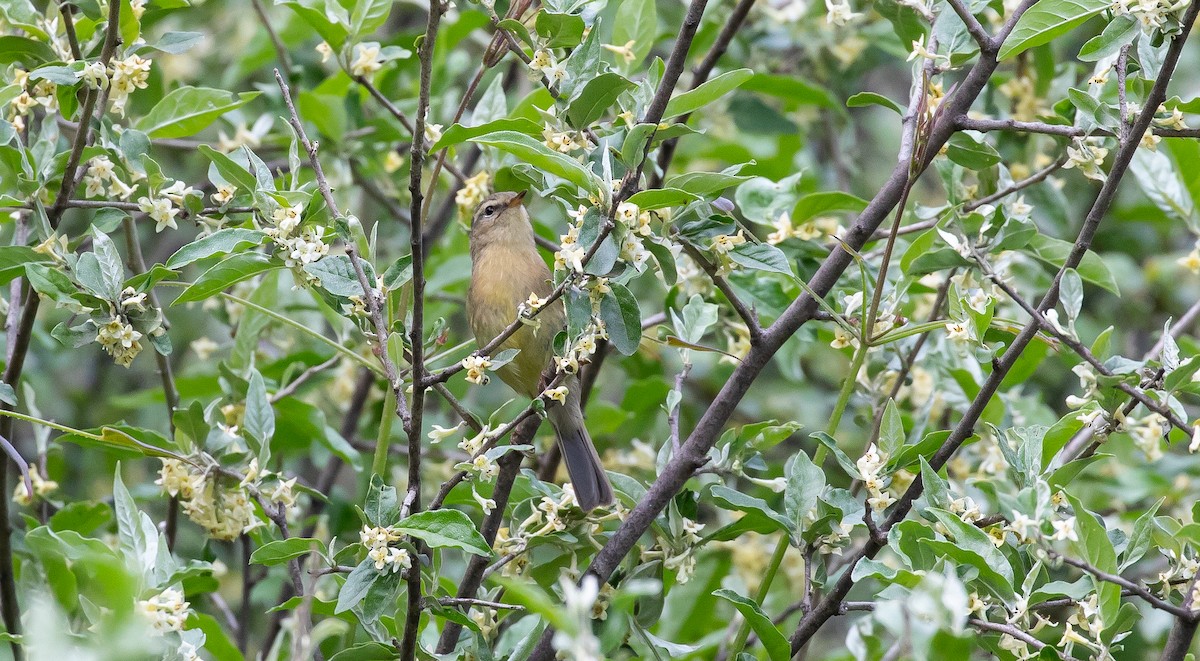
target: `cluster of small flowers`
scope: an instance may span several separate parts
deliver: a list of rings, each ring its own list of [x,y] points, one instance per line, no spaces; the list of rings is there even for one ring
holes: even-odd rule
[[[83,181],[85,187],[84,196],[89,198],[111,196],[126,201],[135,191],[134,186],[127,185],[116,175],[112,161],[105,154],[90,159]],[[131,175],[131,182],[135,183],[139,179],[144,177],[134,171]]]
[[[542,496],[539,502],[530,515],[518,525],[515,537],[523,540],[565,530],[567,526],[568,511],[574,508],[578,505],[572,484],[568,483],[563,485],[562,496],[557,500],[548,496]]]
[[[530,72],[538,79],[545,77],[551,84],[558,85],[566,79],[567,73],[564,64],[559,62],[549,50],[544,48],[536,50],[528,65]]]
[[[577,211],[567,213],[574,219],[566,234],[560,235],[560,249],[554,253],[554,269],[558,271],[569,267],[574,273],[583,273],[584,268],[583,261],[586,256],[587,249],[579,243],[580,230],[583,218],[588,208],[581,205]]]
[[[704,528],[704,524],[686,518],[682,518],[682,533],[679,539],[683,543],[677,546],[659,537],[657,546],[643,553],[643,559],[652,559],[661,558],[665,568],[676,572],[676,583],[685,584],[694,576],[696,567],[696,552],[701,542],[700,531]]]
[[[301,268],[306,265],[320,260],[328,254],[330,247],[325,241],[322,229],[314,226],[306,227],[298,233],[302,220],[304,205],[299,203],[291,206],[280,206],[273,211],[271,221],[274,226],[266,230],[267,235],[271,236],[278,248],[278,255],[289,268]]]
[[[176,217],[179,212],[178,206],[184,205],[184,199],[188,196],[198,196],[199,192],[180,181],[174,181],[170,186],[160,189],[156,195],[140,197],[137,202],[139,209],[156,222],[156,233],[160,232],[167,228],[177,229]]]
[[[290,268],[300,267],[318,261],[327,255],[329,251],[329,245],[324,242],[322,232],[318,227],[307,227],[297,236],[275,240],[280,247],[280,254],[286,266]]]
[[[1179,554],[1171,549],[1159,549],[1165,555],[1168,562],[1168,568],[1161,571],[1152,584],[1161,586],[1157,591],[1164,597],[1170,597],[1175,590],[1182,592],[1186,589],[1185,585],[1192,583],[1194,578],[1200,570],[1200,559],[1183,554]]]
[[[887,491],[886,486],[879,474],[888,459],[879,452],[875,444],[871,444],[863,456],[855,463],[859,471],[859,478],[869,494],[868,503],[872,510],[877,512],[882,511],[895,502],[895,498]]]
[[[137,603],[140,612],[144,614],[156,631],[160,633],[177,632],[182,630],[191,611],[182,591],[174,588],[168,588],[146,600],[142,600]]]
[[[473,354],[466,357],[461,361],[461,365],[467,373],[466,380],[477,385],[484,385],[488,383],[490,379],[486,371],[493,365],[488,356],[475,355]]]
[[[139,57],[135,53],[122,60],[114,60],[110,72],[110,99],[112,103],[112,110],[118,114],[124,117],[125,107],[130,95],[137,89],[145,89],[148,85],[148,80],[151,64],[149,60]]]
[[[1099,181],[1103,181],[1107,178],[1102,166],[1109,150],[1099,144],[1100,138],[1075,138],[1073,145],[1067,147],[1068,161],[1063,165],[1065,169],[1077,168],[1085,177]]]
[[[791,238],[795,238],[805,241],[816,241],[828,237],[839,237],[845,229],[836,218],[828,217],[819,217],[805,222],[797,226],[793,224],[789,212],[784,211],[773,223],[775,230],[767,236],[767,243],[771,245],[777,245]]]
[[[591,150],[594,146],[584,131],[559,130],[549,123],[544,123],[543,136],[545,145],[549,148],[563,154],[568,154],[580,150]]]
[[[582,364],[586,364],[598,349],[600,340],[608,339],[607,332],[602,321],[594,317],[590,326],[563,355],[554,357],[555,367],[558,372],[566,374],[577,374]]]
[[[108,322],[101,324],[93,320],[93,324],[97,325],[97,334],[95,341],[111,356],[118,365],[128,368],[143,348],[140,340],[144,335],[136,330],[119,315],[113,315]]]
[[[455,196],[456,205],[462,214],[469,216],[490,192],[489,180],[491,176],[487,171],[483,170],[465,180]]]
[[[164,492],[179,499],[185,513],[197,524],[207,529],[213,538],[228,541],[261,525],[246,491],[248,487],[258,489],[262,479],[272,475],[271,471],[260,470],[256,459],[252,459],[242,482],[233,487],[219,485],[217,479],[192,464],[175,459],[163,458],[159,478],[156,482]],[[280,480],[267,498],[288,508],[295,507],[296,497],[293,491],[296,479]],[[235,431],[236,427],[227,428],[227,433]]]
[[[1144,417],[1135,419],[1131,418],[1124,421],[1124,428],[1132,437],[1136,446],[1143,452],[1148,461],[1154,462],[1162,458],[1164,454],[1162,443],[1165,433],[1166,419],[1158,413],[1150,412]]]
[[[1169,22],[1178,22],[1178,13],[1188,6],[1187,0],[1177,0],[1173,2],[1166,0],[1114,0],[1111,6],[1114,16],[1130,15],[1137,20],[1145,34],[1149,35],[1158,30],[1162,30],[1167,27]]]
[[[460,463],[457,467],[461,469],[470,471],[487,480],[493,479],[498,473],[499,468],[495,461],[485,455],[485,447],[490,439],[491,429],[486,425],[479,433],[472,437],[461,440],[458,445],[470,458],[469,462]],[[491,509],[484,503],[480,504],[486,509]]]
[[[12,84],[23,90],[9,102],[9,107],[6,119],[13,124],[18,132],[26,130],[25,118],[30,114],[32,110],[40,105],[48,112],[53,112],[58,109],[57,86],[49,80],[38,80],[31,90],[25,90],[29,82],[29,73],[22,69],[16,68],[13,75]]]
[[[721,234],[712,238],[710,248],[717,258],[718,262],[717,270],[719,274],[726,275],[732,271],[733,263],[730,253],[734,251],[737,246],[747,243],[744,230],[739,229],[734,235]]]
[[[44,499],[58,488],[58,482],[43,477],[37,467],[31,467],[28,473],[33,490],[31,495],[24,479],[19,480],[14,490],[13,501],[20,505],[25,506],[32,504],[34,496]]]
[[[360,539],[363,545],[368,548],[367,558],[373,562],[376,570],[386,574],[397,572],[401,569],[409,569],[412,565],[410,556],[407,550],[392,544],[403,539],[403,534],[390,527],[373,527],[364,525],[360,533]]]
[[[555,632],[552,642],[560,657],[577,661],[600,661],[604,658],[599,641],[593,632],[590,622],[600,595],[600,584],[594,575],[588,573],[578,585],[566,575],[560,579],[564,610],[575,625],[568,630],[561,629]]]
[[[1027,75],[1016,75],[998,87],[998,91],[1010,100],[1010,111],[1013,118],[1019,121],[1035,121],[1039,115],[1045,112],[1043,100],[1038,94],[1036,84],[1032,77]]]

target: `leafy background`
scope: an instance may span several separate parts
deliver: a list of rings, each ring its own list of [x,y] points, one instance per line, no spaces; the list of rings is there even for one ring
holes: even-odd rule
[[[431,23],[428,2],[121,2],[113,25],[109,3],[0,0],[0,204],[8,208],[0,257],[7,303],[6,437],[33,472],[8,471],[10,551],[0,548],[0,594],[13,654],[37,658],[381,658],[438,653],[477,658],[527,658],[540,638],[580,658],[790,658],[798,625],[811,658],[1090,657],[1181,657],[1191,642],[1197,551],[1191,437],[1196,369],[1198,141],[1200,50],[1185,46],[1149,138],[1124,136],[1146,101],[1191,5],[1080,1],[872,3],[618,1],[452,4]],[[498,384],[475,385],[455,368],[474,348],[464,317],[470,210],[486,190],[524,190],[548,264],[574,224],[585,249],[600,235],[584,274],[556,268],[572,319],[563,352],[601,321],[609,337],[585,368],[588,425],[622,498],[616,511],[579,512],[542,456],[553,444],[548,425],[521,440],[534,447],[490,538],[494,474],[471,470],[435,513],[403,507],[414,448],[423,454],[421,501],[427,505],[473,452],[460,409],[497,429],[539,409]],[[639,501],[656,505],[633,551],[607,566],[614,587],[573,586]],[[422,370],[443,371],[444,391],[425,393],[421,417],[397,418],[389,376],[412,405],[413,289],[421,295]],[[978,411],[970,408],[1041,298],[1053,283],[1063,300]],[[1082,263],[1066,257],[1124,146],[1139,144],[1128,172],[1111,172],[1115,196]],[[770,324],[795,307],[843,245],[856,249],[798,328]],[[216,521],[168,496],[175,470],[216,490]],[[377,570],[363,526],[389,528],[414,571]],[[122,103],[114,65],[107,87],[89,87],[87,64],[137,63],[150,63]],[[120,338],[105,351],[97,338],[113,317],[139,335],[140,353],[122,368]],[[984,61],[996,69],[956,117],[944,111]],[[903,189],[898,240],[867,239]],[[472,557],[494,565],[478,593],[458,594]],[[325,174],[318,178],[274,71],[278,69]],[[948,462],[938,452],[957,425],[967,443]],[[709,460],[677,474],[682,441]],[[731,403],[727,394],[760,355],[765,365]],[[901,497],[920,474],[925,489],[911,515]],[[303,245],[281,227],[291,208],[307,233]],[[105,158],[130,195],[106,178],[88,190]],[[780,336],[775,350],[757,353],[759,327]],[[412,156],[429,150],[415,181],[424,199],[412,200]],[[42,300],[29,331],[19,323],[32,295]],[[485,455],[503,472],[522,449]],[[382,297],[365,298],[355,263]],[[140,201],[171,200],[168,217]],[[686,18],[703,9],[689,45]],[[1002,45],[977,39],[1011,28]],[[874,346],[858,349],[871,318]],[[411,238],[414,209],[426,240]]]

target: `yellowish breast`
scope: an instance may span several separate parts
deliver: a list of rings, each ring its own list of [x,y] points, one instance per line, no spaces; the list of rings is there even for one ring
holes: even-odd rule
[[[467,303],[470,326],[478,344],[485,345],[506,329],[516,319],[518,307],[534,292],[545,298],[552,290],[549,270],[534,248],[496,243],[478,251],[474,259]],[[551,361],[554,336],[561,330],[565,322],[560,302],[535,317],[536,327],[527,325],[502,344],[500,349],[515,348],[520,352],[514,360],[497,372],[503,381],[519,393],[531,397],[538,395],[541,373]]]

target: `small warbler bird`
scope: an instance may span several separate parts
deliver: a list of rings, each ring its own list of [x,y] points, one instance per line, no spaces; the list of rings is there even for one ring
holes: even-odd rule
[[[522,203],[525,193],[499,192],[487,197],[475,210],[470,235],[472,270],[467,302],[469,324],[479,346],[484,346],[504,331],[518,317],[518,308],[534,294],[543,299],[552,293],[551,272],[537,251],[530,219]],[[556,433],[563,458],[580,506],[586,511],[613,502],[613,491],[585,426],[579,394],[580,384],[576,375],[569,375],[563,383],[569,390],[564,402],[548,401],[546,413]],[[554,337],[565,327],[565,312],[561,299],[550,305],[500,345],[499,350],[514,348],[520,351],[512,361],[496,370],[501,379],[519,394],[534,398],[542,394],[544,370],[552,363]]]

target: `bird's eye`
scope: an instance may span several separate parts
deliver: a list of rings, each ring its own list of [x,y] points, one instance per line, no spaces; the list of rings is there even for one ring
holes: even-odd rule
[[[489,216],[494,214],[496,211],[496,205],[489,205],[484,208],[484,214]]]

